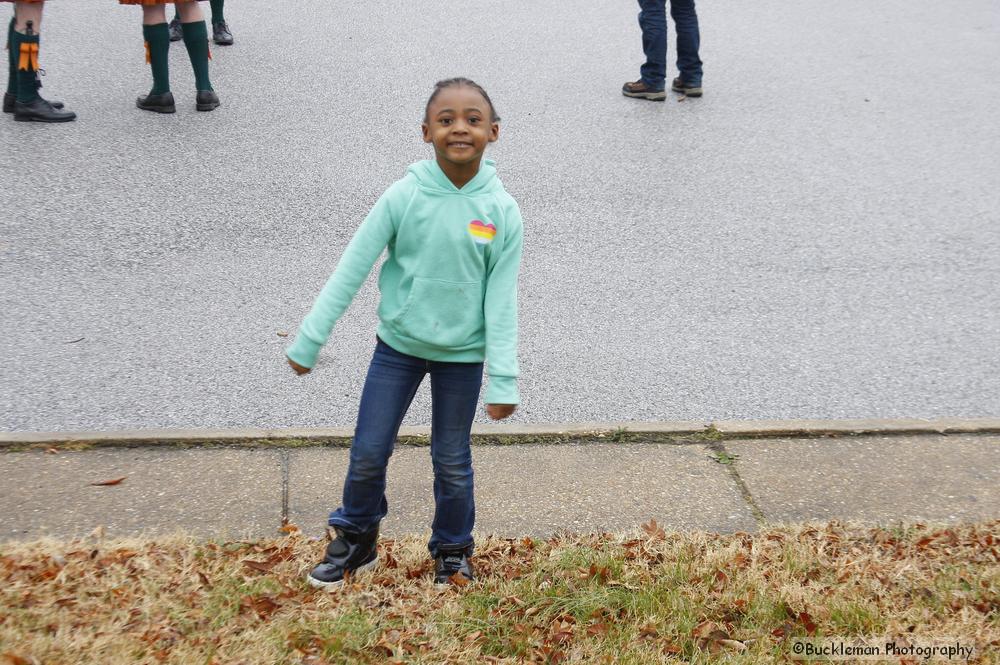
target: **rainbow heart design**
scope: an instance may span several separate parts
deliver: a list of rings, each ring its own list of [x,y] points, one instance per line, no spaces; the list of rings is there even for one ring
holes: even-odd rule
[[[478,219],[470,222],[468,230],[477,244],[488,244],[493,240],[496,234],[496,228],[494,224],[490,223],[485,223]]]

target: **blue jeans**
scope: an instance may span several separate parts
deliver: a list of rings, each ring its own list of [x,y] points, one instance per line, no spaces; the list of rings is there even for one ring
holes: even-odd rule
[[[431,376],[432,406],[431,455],[434,473],[435,512],[429,549],[434,557],[439,547],[471,547],[475,514],[470,436],[482,382],[483,363],[459,363],[430,361],[398,352],[378,339],[364,386],[343,494],[342,506],[329,515],[329,524],[351,531],[368,531],[378,525],[389,511],[385,494],[386,470],[401,423],[419,385],[427,373]]]
[[[666,77],[667,31],[665,7],[667,0],[638,0],[641,10],[638,17],[642,32],[643,48],[647,62],[640,68],[641,80],[650,88],[656,90],[664,90]],[[690,85],[700,86],[702,82],[702,63],[698,55],[700,36],[694,0],[669,0],[677,37],[677,67],[683,82]]]

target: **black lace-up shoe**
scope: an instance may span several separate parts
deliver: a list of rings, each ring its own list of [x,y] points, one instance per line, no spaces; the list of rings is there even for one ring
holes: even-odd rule
[[[180,18],[175,16],[170,22],[168,26],[169,34],[169,41],[173,42],[182,40],[183,35]]]
[[[469,559],[472,549],[471,547],[459,548],[450,548],[440,547],[435,558],[435,585],[446,586],[453,583],[452,577],[457,574],[464,578],[466,583],[474,581],[474,574]]]
[[[232,45],[234,42],[234,38],[225,21],[221,21],[219,22],[213,22],[212,26],[213,30],[213,40],[216,45]]]
[[[196,109],[199,111],[211,111],[218,107],[221,103],[219,97],[214,91],[209,90],[207,91],[198,91],[196,98]]]
[[[678,77],[673,80],[671,88],[675,92],[681,93],[689,97],[700,97],[704,94],[701,85],[693,85],[686,83],[679,77]]]
[[[377,553],[378,527],[366,533],[352,533],[336,527],[337,538],[329,543],[323,560],[307,576],[308,583],[315,587],[330,588],[342,585],[346,573],[354,573],[372,568],[377,565]]]
[[[77,119],[74,112],[56,108],[49,102],[40,97],[30,102],[15,101],[14,108],[14,120],[19,121],[28,121],[52,123],[67,122]]]
[[[16,99],[16,95],[11,93],[4,93],[2,109],[4,113],[14,113]],[[59,101],[53,101],[45,100],[55,109],[64,109],[64,103]]]
[[[160,94],[151,94],[137,98],[136,105],[139,109],[161,113],[174,113],[176,110],[174,99],[172,92],[167,92]]]
[[[12,93],[4,92],[2,109],[4,113],[14,113],[14,106],[16,99],[16,95]],[[36,77],[35,84],[36,90],[40,90],[42,87],[41,75],[44,74],[44,70],[38,70],[36,73]],[[45,100],[55,109],[63,109],[64,105],[62,102]]]

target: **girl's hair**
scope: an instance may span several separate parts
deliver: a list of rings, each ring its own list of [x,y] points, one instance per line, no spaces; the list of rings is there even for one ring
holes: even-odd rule
[[[491,117],[491,122],[500,122],[500,118],[497,114],[494,106],[487,92],[478,84],[467,78],[459,77],[439,81],[435,84],[435,88],[427,102],[425,109],[425,115],[424,122],[428,121],[429,108],[431,104],[441,91],[446,88],[462,86],[469,87],[474,89],[481,94],[490,107]]]

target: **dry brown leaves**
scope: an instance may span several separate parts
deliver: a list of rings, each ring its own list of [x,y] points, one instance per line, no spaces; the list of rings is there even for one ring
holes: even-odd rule
[[[459,580],[443,591],[432,584],[433,566],[420,539],[386,540],[379,544],[380,568],[347,581],[336,594],[312,589],[302,575],[321,557],[325,542],[306,538],[295,525],[284,525],[285,537],[272,541],[208,543],[188,539],[9,544],[0,546],[1,663],[175,663],[482,662],[615,662],[627,656],[638,663],[725,656],[735,662],[758,663],[788,638],[848,634],[831,608],[856,607],[874,616],[891,633],[964,636],[987,643],[995,639],[1000,606],[999,522],[936,529],[922,525],[893,530],[850,527],[839,523],[750,534],[669,534],[651,519],[636,537],[563,535],[545,540],[484,538],[475,552],[476,583]],[[659,593],[698,618],[682,628],[667,610],[654,616],[633,609],[636,602],[655,603]],[[593,553],[588,563],[562,558]]]
[[[726,630],[716,623],[710,621],[706,621],[701,623],[693,629],[692,636],[695,640],[696,644],[699,649],[706,650],[710,653],[715,654],[727,648],[739,651],[745,651],[747,648],[744,643],[733,639]]]
[[[120,484],[128,477],[124,476],[122,477],[100,481],[90,483],[91,486],[112,486]]]
[[[0,655],[4,660],[4,665],[39,665],[39,660],[32,658],[27,658],[19,655],[13,652],[7,652]]]

